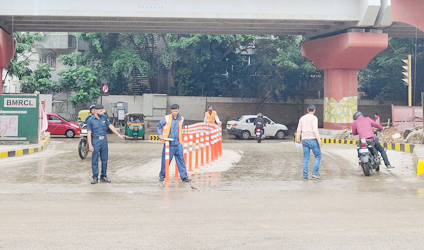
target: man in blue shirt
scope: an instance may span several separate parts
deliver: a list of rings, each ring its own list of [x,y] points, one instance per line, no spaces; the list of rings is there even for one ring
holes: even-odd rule
[[[99,170],[98,165],[99,154],[102,162],[102,169],[100,177],[100,182],[110,183],[111,181],[107,177],[108,146],[108,142],[106,137],[106,133],[108,126],[113,133],[118,135],[121,139],[125,139],[127,136],[119,134],[113,125],[108,121],[106,116],[103,115],[104,111],[104,107],[100,104],[96,104],[93,108],[93,115],[87,122],[87,136],[89,147],[89,151],[92,152],[92,169],[93,177],[91,184],[96,184],[98,181]]]
[[[182,147],[183,139],[182,131],[184,124],[184,119],[179,113],[179,105],[174,103],[171,107],[171,114],[166,115],[165,117],[160,120],[157,126],[156,131],[163,143],[165,138],[173,139],[170,143],[169,161],[171,162],[174,155],[175,155],[179,173],[182,181],[186,182],[190,182],[192,180],[188,178],[186,170],[183,153],[183,145]],[[159,180],[164,182],[165,174],[165,144],[164,146],[162,156],[161,170],[159,174]]]

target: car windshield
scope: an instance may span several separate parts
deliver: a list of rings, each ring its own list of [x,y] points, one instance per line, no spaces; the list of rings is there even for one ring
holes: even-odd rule
[[[234,120],[238,121],[241,121],[244,117],[245,116],[242,116],[236,119]]]
[[[58,118],[59,117],[65,121],[68,122],[69,122],[71,121],[58,114]]]

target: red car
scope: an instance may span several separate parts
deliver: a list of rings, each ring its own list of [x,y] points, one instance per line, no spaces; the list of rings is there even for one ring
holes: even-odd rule
[[[48,127],[47,132],[50,132],[51,135],[64,135],[69,138],[73,137],[76,135],[80,135],[81,133],[81,129],[78,123],[66,119],[56,113],[49,113],[47,114],[48,122]]]

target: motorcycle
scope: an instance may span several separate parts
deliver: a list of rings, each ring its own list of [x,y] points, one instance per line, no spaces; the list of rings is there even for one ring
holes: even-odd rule
[[[258,128],[256,128],[255,131],[255,139],[256,139],[258,143],[262,143],[261,142],[264,138],[264,136],[262,132],[262,129]]]
[[[81,159],[86,159],[87,156],[89,151],[89,148],[87,136],[87,127],[86,129],[87,124],[83,124],[81,127],[81,138],[78,147],[78,152]]]
[[[376,171],[380,170],[381,161],[381,157],[378,151],[374,148],[375,143],[379,143],[378,140],[370,139],[360,139],[357,143],[358,154],[359,158],[359,163],[361,166],[365,175],[366,176],[370,176],[373,169]]]

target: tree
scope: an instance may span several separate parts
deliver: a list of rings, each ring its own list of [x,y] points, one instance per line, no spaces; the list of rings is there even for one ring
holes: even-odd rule
[[[323,81],[322,72],[317,69],[313,63],[301,55],[301,46],[302,40],[300,36],[286,36],[280,43],[280,47],[278,50],[278,55],[274,60],[279,70],[284,71],[284,83],[285,87],[281,97],[285,100],[289,97],[296,100],[299,100],[301,104],[299,112],[303,112],[305,108],[304,105],[308,92],[314,84],[323,87]]]
[[[97,72],[91,68],[83,65],[81,65],[81,56],[79,52],[76,52],[69,55],[62,55],[58,58],[65,65],[69,67],[59,72],[60,77],[59,81],[61,90],[65,92],[75,92],[75,95],[70,98],[69,100],[75,108],[78,104],[86,104],[98,99],[100,95],[100,86],[98,82]]]
[[[2,83],[9,76],[16,76],[20,81],[24,76],[28,76],[31,74],[32,70],[28,67],[30,63],[30,59],[32,55],[36,53],[34,46],[35,47],[36,42],[41,41],[45,38],[41,33],[35,32],[16,32],[13,34],[13,38],[16,39],[16,52],[14,56],[11,60],[9,66],[6,70],[6,72],[3,76]]]
[[[389,38],[389,47],[378,55],[369,63],[365,69],[359,71],[359,90],[365,94],[363,99],[386,100],[401,100],[406,102],[407,98],[407,86],[404,85],[402,79],[404,77],[402,74],[403,59],[406,59],[408,54],[413,54],[412,74],[417,78],[412,77],[413,81],[417,83],[414,89],[416,90],[414,98],[415,104],[420,102],[420,92],[424,87],[424,74],[420,69],[424,67],[424,47],[423,49],[424,39],[417,39],[417,43],[415,43],[415,39],[395,38]],[[417,63],[417,71],[415,71],[415,58]]]
[[[36,91],[38,91],[43,94],[47,94],[52,93],[56,91],[58,86],[57,86],[55,81],[51,80],[50,68],[47,64],[41,63],[42,64],[38,64],[36,69],[32,72],[30,76],[24,76],[21,85],[21,92],[24,93],[33,93]]]
[[[133,94],[128,86],[131,79],[131,72],[135,70],[139,71],[141,75],[148,76],[152,80],[156,75],[153,69],[152,65],[154,65],[155,56],[154,46],[157,36],[153,34],[128,34],[106,33],[81,33],[76,36],[89,43],[89,50],[82,55],[81,63],[95,70],[101,76],[101,80],[109,84],[110,94]]]

